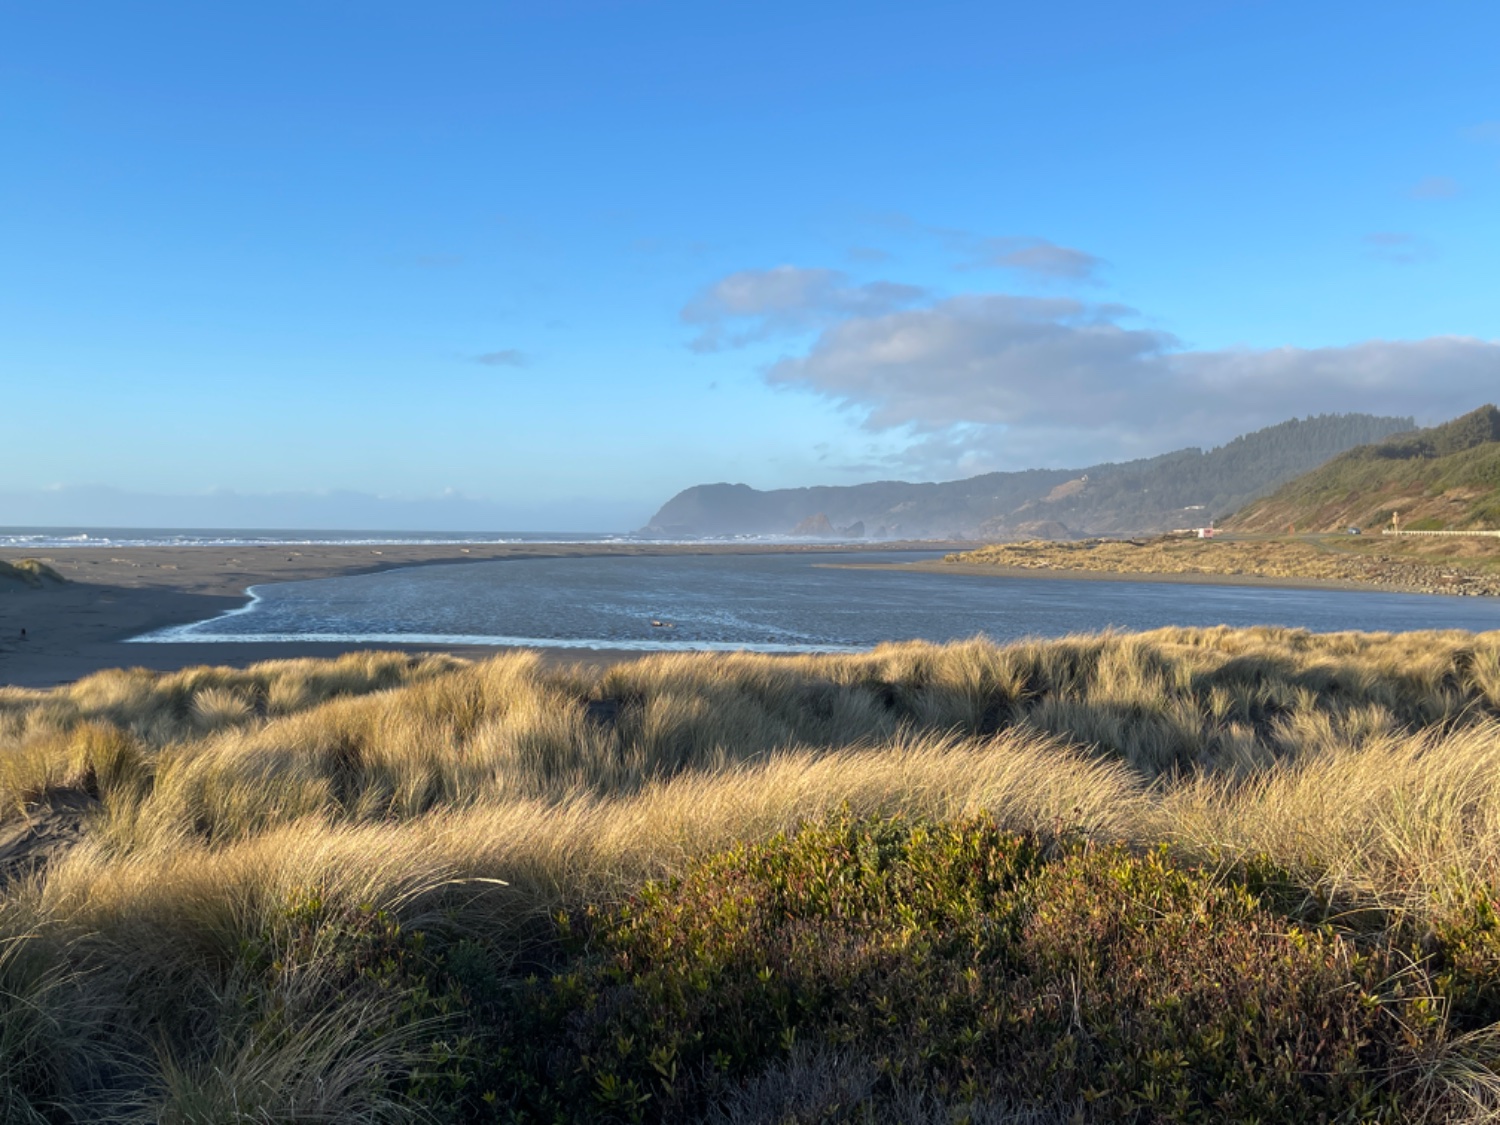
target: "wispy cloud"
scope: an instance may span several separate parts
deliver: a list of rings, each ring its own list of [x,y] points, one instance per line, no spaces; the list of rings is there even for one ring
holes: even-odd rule
[[[1482,143],[1500,143],[1500,120],[1492,120],[1470,126],[1462,130],[1464,137],[1469,140]]]
[[[926,224],[906,214],[890,213],[874,217],[873,223],[902,234],[936,240],[947,248],[956,258],[955,267],[960,270],[1003,269],[1043,282],[1097,282],[1107,262],[1094,254],[1035,235],[984,235],[970,230]]]
[[[1043,238],[1011,237],[976,238],[967,249],[968,260],[959,266],[966,269],[997,268],[1012,270],[1043,280],[1095,281],[1105,262],[1098,257],[1078,249],[1059,245]]]
[[[1429,260],[1436,256],[1436,251],[1429,241],[1417,235],[1403,232],[1374,232],[1364,236],[1363,241],[1368,253],[1382,261],[1399,265],[1410,265]]]
[[[715,249],[711,243],[701,240],[681,240],[649,236],[642,236],[630,240],[629,249],[633,253],[651,257],[673,255],[690,258],[701,258]]]
[[[476,355],[472,357],[473,362],[486,366],[519,368],[527,366],[531,358],[525,353],[517,349],[503,349],[495,351]]]
[[[1459,194],[1459,186],[1454,179],[1444,176],[1428,176],[1418,181],[1408,190],[1407,195],[1413,199],[1426,200],[1437,200],[1453,198]]]
[[[463,264],[465,259],[462,255],[443,253],[418,253],[393,255],[385,259],[386,263],[392,267],[431,270],[451,269]]]
[[[680,312],[681,321],[700,330],[689,346],[698,352],[709,352],[763,340],[779,334],[803,332],[849,316],[878,314],[915,303],[927,295],[923,288],[891,282],[854,283],[842,271],[784,265],[769,269],[738,271],[700,290]]]

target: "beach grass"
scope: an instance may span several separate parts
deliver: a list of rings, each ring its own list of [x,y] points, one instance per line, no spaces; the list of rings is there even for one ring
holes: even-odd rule
[[[1333,536],[1257,536],[1204,539],[1171,535],[1142,540],[1094,539],[1074,542],[1040,541],[995,544],[946,556],[945,563],[985,567],[1137,574],[1244,576],[1285,580],[1307,580],[1438,593],[1485,595],[1500,594],[1500,539],[1477,537],[1428,539],[1348,534]]]
[[[1266,629],[1171,629],[997,645],[905,643],[843,656],[659,655],[607,668],[549,667],[527,652],[477,662],[382,653],[159,674],[118,669],[52,691],[0,690],[0,1118],[21,1121],[713,1120],[746,1121],[1488,1120],[1500,1102],[1500,634],[1336,634]]]

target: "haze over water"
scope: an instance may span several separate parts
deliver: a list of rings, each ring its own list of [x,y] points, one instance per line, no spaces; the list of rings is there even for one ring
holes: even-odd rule
[[[528,559],[426,566],[359,576],[274,584],[256,588],[251,605],[206,622],[158,631],[136,640],[162,642],[327,640],[348,643],[481,644],[617,649],[807,651],[857,649],[892,640],[946,641],[983,635],[997,641],[1117,628],[1134,631],[1165,626],[1282,625],[1320,631],[1500,630],[1500,599],[1277,588],[1034,578],[990,578],[830,566],[938,558],[938,553],[857,553]]]
[[[79,547],[260,546],[359,545],[447,545],[456,544],[569,543],[676,542],[672,540],[615,532],[527,532],[505,531],[481,532],[228,528],[78,527],[0,527],[0,548],[31,549],[65,549]]]

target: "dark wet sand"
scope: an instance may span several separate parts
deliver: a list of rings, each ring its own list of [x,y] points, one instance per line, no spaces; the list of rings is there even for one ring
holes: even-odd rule
[[[66,683],[108,667],[144,667],[165,672],[203,663],[241,667],[263,660],[310,656],[331,657],[350,651],[374,649],[411,652],[442,651],[475,659],[502,652],[498,646],[369,645],[303,642],[124,644],[125,639],[163,627],[207,619],[245,604],[248,586],[365,573],[409,566],[525,558],[615,555],[736,554],[870,550],[953,550],[973,544],[882,544],[782,545],[517,544],[460,546],[404,545],[385,546],[325,545],[229,547],[79,548],[0,552],[0,559],[41,558],[70,581],[36,590],[15,582],[0,581],[0,685],[43,687]],[[603,665],[641,657],[640,651],[564,649],[544,649],[544,657],[551,663]]]

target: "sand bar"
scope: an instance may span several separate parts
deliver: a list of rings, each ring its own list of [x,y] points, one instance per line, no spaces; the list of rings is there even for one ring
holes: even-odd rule
[[[0,551],[0,561],[41,558],[69,581],[35,590],[14,582],[0,583],[0,685],[43,687],[66,683],[105,668],[137,666],[166,671],[202,664],[243,666],[263,660],[308,656],[329,657],[356,650],[445,651],[474,658],[495,655],[497,646],[370,645],[306,642],[124,644],[125,639],[164,627],[204,620],[247,603],[246,590],[253,585],[377,572],[399,567],[511,559],[627,555],[647,556],[960,549],[971,544],[931,543],[809,544],[493,544],[489,545],[369,544],[60,548]],[[641,657],[640,651],[547,649],[547,659],[562,664],[600,664]]]
[[[1231,573],[1125,571],[1054,567],[1028,567],[946,562],[937,560],[906,563],[829,563],[828,567],[847,569],[873,569],[998,579],[1031,579],[1278,588],[1313,590],[1336,590],[1372,593],[1427,593],[1418,587],[1387,586],[1349,580]]]

